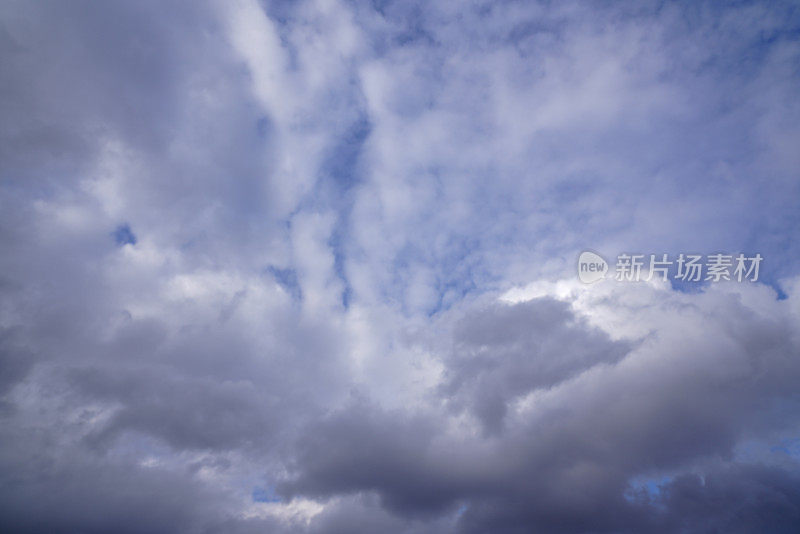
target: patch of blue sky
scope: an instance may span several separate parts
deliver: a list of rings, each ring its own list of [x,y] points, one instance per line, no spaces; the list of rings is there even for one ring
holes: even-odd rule
[[[345,262],[346,258],[344,241],[345,229],[344,223],[340,220],[337,224],[327,244],[332,248],[334,257],[334,272],[344,286],[341,297],[342,306],[348,310],[351,301],[353,290],[346,273],[346,269]]]
[[[366,116],[362,115],[349,126],[338,139],[335,145],[324,162],[322,168],[322,173],[330,178],[335,188],[334,191],[340,195],[345,194],[360,182],[361,174],[358,168],[359,158],[363,150],[363,146],[371,131],[371,125]]]
[[[113,239],[118,246],[133,245],[137,244],[137,239],[135,235],[132,231],[128,223],[123,223],[116,228],[112,234]]]
[[[289,268],[279,268],[273,265],[271,265],[266,268],[266,272],[272,275],[275,280],[295,301],[302,301],[302,289],[299,282],[296,270]]]
[[[623,494],[625,499],[632,503],[644,501],[652,503],[656,503],[662,496],[664,486],[668,485],[674,478],[672,475],[656,475],[654,476],[636,476],[629,481],[628,488]]]
[[[253,488],[251,495],[253,502],[266,503],[277,503],[283,501],[280,497],[276,495],[274,489],[270,487],[263,487],[257,486]]]
[[[363,146],[371,131],[371,125],[365,114],[359,113],[358,118],[348,125],[337,139],[323,162],[314,196],[302,203],[301,210],[306,209],[316,210],[329,208],[337,214],[328,244],[332,249],[334,257],[334,270],[344,287],[341,298],[342,305],[346,309],[350,306],[353,290],[346,273],[348,231],[353,201],[352,191],[361,183],[363,174],[359,162]]]
[[[767,441],[749,440],[738,445],[735,451],[735,457],[737,461],[749,463],[783,463],[787,461],[798,463],[800,466],[800,436],[785,435],[775,440]]]

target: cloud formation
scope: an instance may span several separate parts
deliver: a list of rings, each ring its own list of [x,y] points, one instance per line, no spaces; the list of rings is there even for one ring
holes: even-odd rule
[[[280,1],[5,3],[0,6],[0,489],[0,530],[9,532],[384,533],[794,532],[800,522],[800,300],[798,182],[800,13],[792,2],[605,4],[600,3]],[[758,252],[765,257],[761,281],[672,288],[669,283],[578,283],[573,261],[587,247],[613,258],[617,253]]]

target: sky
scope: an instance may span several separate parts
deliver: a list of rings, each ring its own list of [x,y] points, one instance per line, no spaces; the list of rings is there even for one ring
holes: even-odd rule
[[[1,0],[0,5],[0,531],[19,533],[221,534],[794,533],[800,526],[800,4],[793,2],[576,2],[360,0],[40,1]],[[674,276],[629,282],[613,276],[622,254],[762,256],[758,279],[680,283]],[[610,264],[606,277],[590,285],[579,280],[576,262],[582,251],[596,252]]]

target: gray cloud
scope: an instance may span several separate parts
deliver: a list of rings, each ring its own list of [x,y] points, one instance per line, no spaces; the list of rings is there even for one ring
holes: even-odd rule
[[[537,389],[552,387],[596,365],[613,363],[622,358],[629,349],[626,343],[610,341],[602,332],[588,328],[572,314],[566,303],[548,299],[541,299],[511,306],[499,305],[472,313],[460,321],[456,331],[454,352],[447,365],[447,376],[442,388],[444,397],[454,405],[466,404],[481,421],[486,430],[499,431],[502,427],[508,403],[521,396]]]
[[[509,353],[514,341],[539,339],[539,347],[552,343],[580,356],[583,347],[596,357],[585,373],[552,382],[544,372],[540,384],[528,377],[526,393],[543,391],[536,410],[512,414],[512,423],[499,436],[452,429],[453,421],[445,410],[410,416],[357,404],[307,430],[298,445],[294,476],[281,487],[284,494],[322,497],[363,492],[375,493],[387,507],[406,517],[464,507],[455,530],[472,531],[603,532],[672,531],[711,532],[707,524],[730,524],[733,504],[716,505],[715,497],[704,496],[691,505],[682,500],[683,487],[698,475],[680,475],[657,495],[631,499],[632,482],[638,475],[677,472],[720,458],[726,463],[722,475],[709,463],[709,477],[719,481],[707,491],[723,491],[724,481],[736,478],[735,473],[766,472],[761,486],[737,480],[737,499],[758,499],[747,515],[749,521],[775,505],[783,515],[773,521],[778,532],[788,531],[799,498],[790,482],[775,480],[776,488],[770,488],[771,473],[792,479],[797,472],[774,467],[749,467],[736,458],[736,442],[798,422],[790,415],[794,388],[800,368],[786,356],[799,353],[792,325],[784,320],[758,319],[758,313],[721,298],[717,311],[712,308],[696,319],[708,330],[720,327],[728,333],[703,350],[698,339],[677,347],[669,340],[676,335],[687,335],[683,322],[659,332],[661,339],[625,352],[625,360],[618,360],[624,345],[612,343],[573,317],[562,303],[547,300],[472,312],[456,326],[454,347],[480,346],[490,351],[492,338],[506,350],[491,369],[526,379],[525,368],[519,369],[521,357]],[[491,385],[504,393],[502,408],[521,392],[501,382]],[[517,352],[529,355],[531,344],[516,343]],[[685,519],[685,506],[697,505],[691,520]],[[463,372],[462,361],[452,359],[455,372]],[[474,415],[481,421],[484,416],[479,403]],[[774,504],[764,495],[779,492]],[[755,524],[749,524],[741,531],[756,531]],[[536,352],[525,362],[536,365]],[[486,394],[478,388],[474,393],[478,398]],[[566,334],[576,345],[563,342]],[[481,377],[481,368],[469,375]]]

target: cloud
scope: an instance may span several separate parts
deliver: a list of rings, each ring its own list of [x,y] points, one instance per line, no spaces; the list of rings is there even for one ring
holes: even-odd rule
[[[17,532],[550,532],[791,532],[800,509],[797,440],[800,330],[797,236],[798,12],[789,2],[609,5],[577,3],[266,1],[198,3],[6,3],[0,6],[0,431],[0,530]],[[575,279],[574,260],[587,247],[602,253],[760,253],[764,258],[761,283],[722,283],[682,292],[660,283],[625,284],[607,280],[585,287]]]
[[[645,297],[640,291],[587,298],[616,299],[612,306],[620,316],[640,312],[643,300],[651,311],[640,316],[639,325],[652,331],[636,345],[612,342],[582,320],[576,320],[564,302],[545,299],[472,311],[455,326],[454,348],[476,346],[498,357],[468,372],[459,358],[448,358],[445,376],[464,374],[480,384],[469,391],[474,397],[466,418],[433,402],[425,413],[410,415],[356,404],[308,429],[296,447],[295,474],[279,488],[288,496],[301,495],[321,497],[367,492],[377,495],[387,508],[407,517],[465,509],[453,529],[467,532],[536,530],[541,532],[630,531],[706,531],[705,524],[728,524],[735,506],[715,504],[713,496],[695,502],[697,515],[686,521],[681,494],[683,485],[699,476],[728,478],[717,473],[776,472],[791,479],[797,474],[796,466],[749,465],[737,451],[737,444],[748,439],[761,439],[797,425],[793,387],[800,369],[789,355],[797,353],[796,317],[786,317],[785,301],[772,303],[769,310],[756,310],[738,295],[712,292],[701,298],[660,289]],[[742,492],[738,499],[757,499],[752,518],[770,506],[785,506],[789,518],[799,496],[782,482],[772,489],[767,475],[763,486],[743,484],[730,491]],[[550,344],[572,355],[586,354],[591,363],[555,380],[532,372]],[[661,473],[676,477],[658,496],[630,500],[635,478]],[[487,436],[485,401],[487,388],[507,421]],[[779,517],[775,529],[788,532],[790,521]],[[779,491],[775,505],[761,494]],[[447,402],[457,402],[460,396],[450,393]],[[753,524],[741,531],[757,530]]]
[[[444,398],[457,405],[460,401],[468,404],[487,430],[497,431],[502,427],[507,408],[510,402],[536,390],[550,388],[596,365],[614,363],[622,358],[629,350],[625,343],[611,341],[602,332],[584,328],[566,304],[549,298],[511,305],[496,305],[488,309],[476,311],[461,320],[457,328],[454,354],[448,362],[445,381],[442,389]]]

